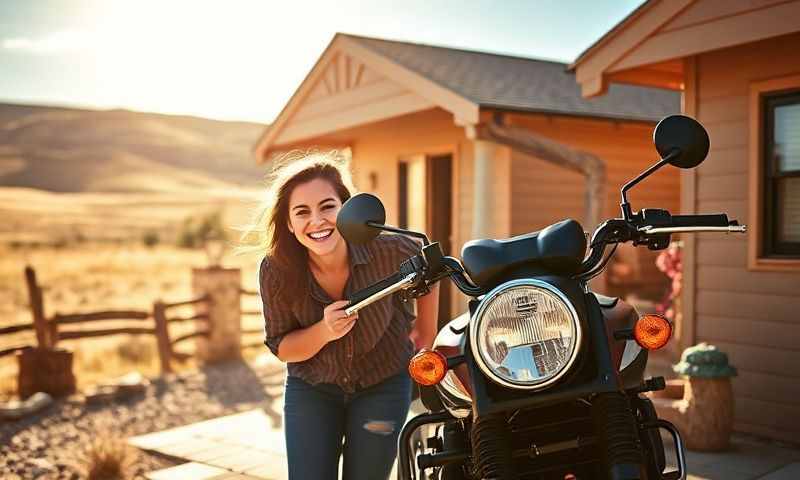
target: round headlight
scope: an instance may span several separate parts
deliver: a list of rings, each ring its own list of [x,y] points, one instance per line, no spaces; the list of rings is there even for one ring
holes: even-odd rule
[[[581,339],[581,330],[575,310],[564,294],[548,283],[532,279],[510,281],[497,287],[483,299],[471,323],[470,339],[472,351],[482,371],[493,380],[508,387],[529,389],[542,388],[556,381],[567,372],[577,356],[577,349]]]

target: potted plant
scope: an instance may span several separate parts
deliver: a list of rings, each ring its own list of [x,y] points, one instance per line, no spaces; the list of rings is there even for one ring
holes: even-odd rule
[[[667,417],[672,419],[682,434],[687,448],[694,450],[709,451],[720,451],[728,448],[733,424],[734,403],[731,382],[731,378],[737,374],[736,369],[729,364],[727,355],[715,346],[703,342],[685,350],[682,354],[680,362],[672,368],[685,379],[682,399],[675,401],[658,403],[673,410]]]

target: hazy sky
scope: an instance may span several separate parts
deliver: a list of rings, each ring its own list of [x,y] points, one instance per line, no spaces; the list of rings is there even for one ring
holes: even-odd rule
[[[0,102],[52,104],[189,114],[215,118],[270,122],[284,105],[337,31],[376,37],[558,60],[569,62],[643,2],[639,0],[484,0],[427,0],[231,1],[0,0]]]

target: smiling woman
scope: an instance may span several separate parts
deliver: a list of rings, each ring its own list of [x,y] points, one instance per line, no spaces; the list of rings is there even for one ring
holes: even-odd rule
[[[284,159],[273,175],[266,202],[251,233],[266,255],[260,266],[259,280],[265,323],[265,344],[281,361],[288,362],[284,411],[289,479],[336,479],[340,455],[344,458],[342,472],[348,480],[373,480],[387,477],[395,458],[399,427],[406,417],[411,398],[411,384],[406,368],[415,347],[430,347],[435,334],[438,288],[418,300],[416,320],[413,305],[401,302],[397,296],[385,298],[350,316],[343,311],[353,293],[395,273],[400,263],[419,252],[420,246],[413,240],[400,235],[381,235],[364,244],[348,244],[336,227],[337,214],[353,190],[345,161],[335,152],[324,154],[300,154]]]

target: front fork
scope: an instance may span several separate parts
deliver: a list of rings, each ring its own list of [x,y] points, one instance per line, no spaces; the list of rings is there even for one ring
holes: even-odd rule
[[[594,426],[610,480],[638,480],[644,478],[651,480],[686,480],[686,470],[683,444],[678,430],[669,422],[657,418],[654,409],[645,409],[642,421],[637,421],[630,403],[630,397],[622,393],[613,392],[599,394],[592,400],[592,415]],[[650,430],[663,428],[670,432],[674,441],[678,470],[663,473],[663,445],[658,437],[655,442],[650,435]],[[648,442],[646,450],[642,448],[642,439]],[[647,458],[643,455],[643,451],[647,451]]]

